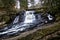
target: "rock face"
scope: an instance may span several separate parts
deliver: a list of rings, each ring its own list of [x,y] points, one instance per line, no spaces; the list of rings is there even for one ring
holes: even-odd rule
[[[28,8],[28,9],[39,8],[41,8],[43,6],[44,2],[44,0],[43,1],[41,0],[35,0],[31,1],[33,0],[28,0],[28,6],[27,4]]]

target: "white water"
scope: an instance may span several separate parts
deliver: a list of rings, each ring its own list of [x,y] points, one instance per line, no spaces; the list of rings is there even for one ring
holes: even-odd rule
[[[20,9],[20,1],[19,0],[15,0],[16,2],[15,8]]]
[[[34,13],[33,15],[34,11],[26,11],[25,18],[24,24],[25,23],[31,23],[36,20],[35,17]]]
[[[29,28],[27,27],[31,24],[29,23],[35,23],[33,22],[37,19],[35,19],[35,15],[34,14],[33,15],[34,11],[27,11],[24,13],[25,19],[22,23],[16,24],[14,23],[18,23],[19,17],[18,15],[13,22],[13,23],[10,29],[7,30],[3,32],[0,32],[0,35],[7,34],[5,35],[9,35],[19,32],[17,31],[22,31],[26,29],[27,28]],[[15,25],[14,26],[14,24],[15,24]]]
[[[48,16],[47,16],[49,20],[53,20],[53,18],[49,13]]]
[[[28,8],[32,6],[31,0],[28,0]]]
[[[39,2],[41,5],[41,1],[39,0],[34,0],[34,5],[36,6]]]
[[[38,0],[34,0],[33,2],[30,0],[28,0],[28,8],[30,8],[35,7],[33,8],[37,7],[36,8],[42,7],[42,5],[44,2],[45,1]],[[37,6],[38,5],[40,6]]]
[[[13,24],[20,22],[19,21],[19,16],[18,16],[14,19]]]
[[[25,11],[24,16],[23,14],[24,18],[23,16],[24,21],[19,23],[18,24],[19,21],[19,16],[17,16],[13,22],[13,24],[12,24],[8,26],[1,32],[0,31],[0,35],[2,35],[4,36],[4,34],[7,35],[13,35],[11,34],[15,35],[14,34],[25,30],[33,26],[33,27],[36,27],[33,25],[35,25],[39,24],[40,26],[39,22],[40,23],[44,20],[45,22],[44,18],[42,21],[41,15],[38,14],[38,16],[36,20],[36,15],[34,15],[34,12],[36,11]],[[52,16],[48,14],[47,17],[50,19],[48,20],[52,20],[50,17]],[[10,26],[12,28],[9,29],[8,27]],[[17,24],[15,24],[16,22]],[[4,31],[5,29],[6,31]],[[30,25],[31,25],[31,26],[30,27]],[[6,30],[6,29],[7,29],[8,30]],[[0,36],[0,37],[1,37],[2,36]]]
[[[37,6],[35,5],[41,2],[42,1],[38,0],[34,0],[34,2],[31,2],[31,0],[28,0],[28,8],[32,7],[33,6]]]

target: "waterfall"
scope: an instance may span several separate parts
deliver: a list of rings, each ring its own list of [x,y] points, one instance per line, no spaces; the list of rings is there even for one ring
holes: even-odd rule
[[[28,0],[28,7],[29,9],[32,5],[31,0]]]
[[[24,14],[25,18],[24,16],[24,21],[20,23],[18,23],[19,21],[19,16],[16,16],[16,17],[13,22],[14,23],[8,26],[7,27],[6,31],[5,28],[0,32],[0,35],[5,35],[3,34],[7,35],[11,35],[17,33],[18,31],[22,31],[27,29],[25,28],[30,28],[31,23],[35,23],[33,22],[36,21],[35,14],[34,16],[34,11],[26,11]],[[9,29],[7,28],[10,27]],[[16,23],[18,24],[15,24]],[[4,30],[5,30],[5,31],[4,32]]]
[[[25,16],[24,24],[25,23],[31,23],[36,20],[35,17],[34,13],[33,15],[34,11],[26,11]]]
[[[28,0],[28,8],[39,8],[43,6],[42,4],[44,4],[44,0],[35,0],[31,1],[33,0]]]
[[[21,22],[19,22],[19,18],[20,20],[19,15],[17,16],[16,17],[13,22],[13,23],[7,26],[1,30],[0,28],[0,39],[2,34],[3,38],[4,36],[15,35],[17,32],[17,34],[22,31],[24,31],[30,28],[35,27],[37,24],[42,25],[40,24],[44,25],[40,22],[42,22],[44,23],[45,19],[46,21],[45,16],[43,20],[43,16],[42,18],[41,14],[35,14],[34,15],[35,11],[25,11],[24,13],[23,11],[23,16],[25,16],[21,19],[25,19]],[[53,18],[49,18],[52,16],[51,15],[47,15],[47,17],[51,20]],[[20,17],[22,17],[21,15]],[[11,28],[8,28],[9,27]]]
[[[47,16],[49,20],[53,20],[53,18],[49,13]]]

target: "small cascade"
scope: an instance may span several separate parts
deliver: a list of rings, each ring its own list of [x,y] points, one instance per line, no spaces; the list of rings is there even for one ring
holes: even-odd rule
[[[32,5],[31,0],[27,0],[28,2],[28,7],[29,9]]]
[[[20,22],[19,21],[19,16],[18,16],[14,19],[13,24]]]
[[[26,30],[26,28],[30,28],[31,22],[33,25],[34,21],[36,21],[36,19],[34,14],[34,11],[26,11],[23,16],[26,16],[23,18],[25,20],[19,23],[18,23],[20,18],[19,18],[19,16],[16,16],[16,18],[14,19],[13,24],[10,25],[3,29],[2,29],[2,31],[0,31],[0,37],[1,35],[6,35],[7,36],[7,35],[11,35],[16,33],[20,31],[23,31]],[[9,26],[10,28],[8,28]],[[17,23],[17,24],[16,23]],[[7,29],[6,28],[7,28]],[[6,29],[6,30],[5,29]]]
[[[27,30],[27,29],[35,27],[38,24],[41,25],[41,24],[43,25],[42,22],[44,23],[43,20],[46,21],[46,19],[43,19],[43,17],[41,17],[41,14],[34,14],[35,13],[35,11],[26,11],[23,13],[23,16],[19,16],[20,15],[16,16],[16,18],[14,19],[13,23],[0,30],[0,39],[2,35],[3,38],[5,36],[15,35],[18,34],[20,32],[20,33]],[[50,17],[51,15],[47,15],[49,19],[50,18],[51,21],[51,18]],[[24,19],[22,22],[19,22],[19,19],[21,19],[21,20]],[[20,18],[20,17],[22,17]],[[23,18],[21,19],[21,18]]]
[[[19,0],[15,0],[16,2],[15,8],[20,9],[20,1]]]
[[[26,11],[25,16],[24,24],[25,23],[34,23],[32,22],[36,20],[34,13],[34,11]]]
[[[44,1],[45,0],[27,0],[28,4],[27,7],[28,5],[28,9],[40,8],[43,7]]]

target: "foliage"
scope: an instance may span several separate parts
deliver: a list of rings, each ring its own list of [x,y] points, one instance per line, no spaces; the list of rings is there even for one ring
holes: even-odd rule
[[[0,7],[3,7],[4,5],[1,0],[0,1]]]
[[[60,8],[59,10],[60,6],[60,0],[45,0],[49,2],[45,2],[45,4],[44,4],[48,9],[46,10],[53,12],[59,12]]]
[[[15,5],[15,1],[13,0],[1,0],[4,6],[4,10],[5,8],[7,12],[12,11],[13,11],[13,6]]]
[[[21,9],[26,9],[27,7],[27,0],[20,0],[21,5]]]
[[[15,1],[13,0],[2,0],[2,1],[4,5],[4,7],[8,8],[14,5]]]

